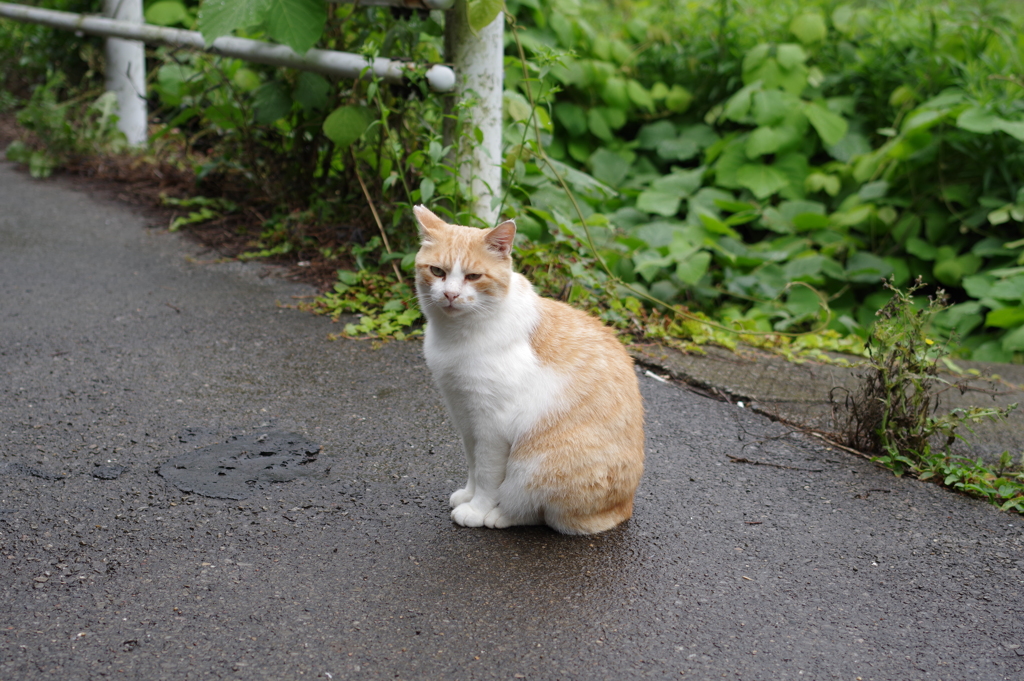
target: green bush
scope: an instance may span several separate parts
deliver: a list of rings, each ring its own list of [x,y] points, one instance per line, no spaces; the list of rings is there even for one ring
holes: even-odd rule
[[[920,274],[928,285],[947,287],[956,302],[936,322],[961,341],[960,355],[1007,362],[1024,349],[1024,242],[1018,238],[1024,211],[1024,125],[1019,82],[1004,74],[1021,73],[1020,10],[1014,3],[992,2],[970,7],[948,2],[861,3],[707,2],[657,9],[618,2],[626,21],[592,4],[566,0],[550,3],[509,1],[509,9],[524,26],[519,37],[532,60],[550,60],[554,51],[564,56],[533,89],[552,114],[552,132],[542,140],[548,154],[587,172],[604,186],[580,194],[600,252],[619,278],[662,299],[712,311],[717,318],[743,320],[764,331],[806,329],[819,317],[819,298],[802,281],[827,295],[833,330],[864,335],[890,294],[880,288],[882,277],[894,277],[899,286]],[[580,224],[562,196],[516,174],[523,211],[540,224],[532,230],[540,241],[579,231]],[[510,72],[506,100],[512,121],[526,117],[524,80]],[[543,167],[525,164],[526,175],[541,176]]]
[[[739,328],[766,333],[804,332],[825,322],[836,333],[864,337],[889,295],[879,283],[890,276],[898,287],[921,275],[926,293],[942,285],[953,303],[935,318],[937,329],[954,340],[959,356],[1004,361],[1024,358],[1024,243],[1018,235],[1024,216],[1024,113],[1020,99],[1024,14],[1018,2],[733,0],[655,3],[626,0],[507,0],[504,214],[517,217],[523,263],[548,291],[602,312],[607,320],[655,333],[695,333],[689,323],[672,323],[654,300],[700,312]],[[227,194],[270,214],[252,253],[340,259],[349,265],[375,232],[382,237],[375,253],[358,256],[396,272],[409,267],[416,242],[408,209],[427,201],[454,220],[469,223],[467,186],[449,167],[444,129],[460,123],[466,103],[430,94],[420,78],[398,87],[367,80],[352,83],[162,48],[150,52],[153,117],[165,125],[157,135],[186,149],[206,195]],[[312,45],[426,62],[441,61],[444,14],[336,5],[314,0],[199,4],[191,0],[147,2],[148,21],[199,29],[210,39],[227,32],[285,43],[300,51]],[[473,12],[488,14],[500,6],[495,0],[472,0]],[[18,41],[4,23],[0,46]],[[382,218],[379,227],[371,221],[369,201]]]

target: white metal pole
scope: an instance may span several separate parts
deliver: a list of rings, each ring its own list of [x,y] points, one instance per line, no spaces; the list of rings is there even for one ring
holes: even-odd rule
[[[129,144],[134,147],[144,147],[147,143],[147,117],[145,51],[143,42],[109,37],[106,42],[106,90],[117,93],[118,103],[118,127],[125,135]],[[105,16],[121,21],[136,24],[143,24],[143,0],[104,0],[103,7]]]
[[[456,0],[453,10],[446,15],[446,57],[453,65],[456,76],[456,91],[459,99],[472,98],[476,104],[468,109],[468,118],[464,123],[469,129],[457,139],[456,163],[461,177],[469,182],[474,199],[474,213],[485,225],[492,226],[498,223],[497,201],[501,194],[502,106],[504,64],[503,47],[504,13],[499,13],[496,19],[477,34],[473,33],[468,23],[465,0]],[[482,142],[478,143],[474,134],[475,127],[482,132]]]

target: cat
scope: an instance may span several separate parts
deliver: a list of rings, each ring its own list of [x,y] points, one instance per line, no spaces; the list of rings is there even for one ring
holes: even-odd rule
[[[608,530],[631,517],[635,492],[641,479],[644,458],[643,405],[632,360],[612,331],[598,320],[563,303],[539,296],[525,277],[513,271],[511,254],[516,228],[512,220],[487,230],[448,224],[422,205],[413,207],[422,244],[415,258],[417,296],[427,321],[424,343],[425,359],[463,442],[468,463],[468,483],[450,496],[452,521],[462,526],[500,528],[518,525],[545,524],[565,534],[591,534]]]

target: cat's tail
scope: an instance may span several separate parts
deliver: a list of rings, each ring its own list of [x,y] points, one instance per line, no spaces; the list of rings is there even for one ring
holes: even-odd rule
[[[597,513],[583,514],[575,514],[566,509],[550,505],[545,508],[543,517],[544,523],[561,533],[572,535],[586,535],[599,533],[610,529],[629,519],[632,515],[633,507],[633,498],[629,497],[617,504]]]

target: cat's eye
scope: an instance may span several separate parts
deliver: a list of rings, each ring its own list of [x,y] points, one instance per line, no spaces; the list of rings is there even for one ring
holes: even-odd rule
[[[435,277],[443,278],[446,274],[444,270],[440,268],[435,266],[431,266],[430,271]]]
[[[470,274],[466,274],[465,276],[465,280],[468,281],[475,281],[480,279],[482,275],[477,273],[472,273]]]

